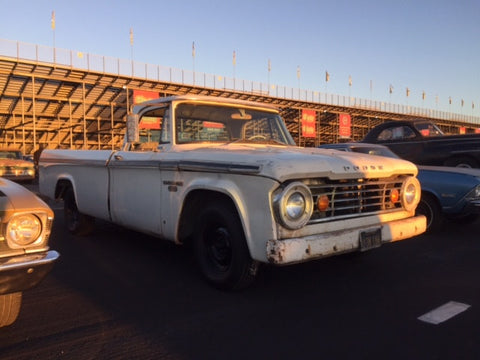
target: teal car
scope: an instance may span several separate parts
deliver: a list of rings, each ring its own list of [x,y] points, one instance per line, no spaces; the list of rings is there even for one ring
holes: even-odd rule
[[[480,169],[438,166],[428,166],[418,165],[418,173],[417,177],[420,182],[422,190],[421,200],[416,210],[417,214],[422,214],[426,216],[427,220],[427,232],[438,231],[446,220],[464,224],[476,221],[480,215]],[[320,145],[319,148],[332,149],[343,151],[363,153],[373,155],[397,158],[399,157],[385,146],[376,144],[360,143],[349,142],[349,143],[328,144]]]

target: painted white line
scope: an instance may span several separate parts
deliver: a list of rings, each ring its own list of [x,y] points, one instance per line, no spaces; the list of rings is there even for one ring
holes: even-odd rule
[[[435,324],[435,325],[445,321],[459,314],[468,309],[470,305],[453,301],[447,303],[417,318],[420,320],[428,323]]]

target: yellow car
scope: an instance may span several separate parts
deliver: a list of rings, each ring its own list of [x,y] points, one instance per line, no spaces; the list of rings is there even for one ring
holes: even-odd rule
[[[1,177],[15,181],[33,181],[35,178],[35,172],[34,163],[30,161],[24,160],[22,152],[20,150],[12,149],[0,149],[0,175]]]

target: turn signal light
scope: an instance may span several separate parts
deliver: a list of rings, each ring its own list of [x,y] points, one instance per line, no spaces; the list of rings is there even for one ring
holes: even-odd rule
[[[390,193],[390,201],[393,203],[397,203],[399,200],[400,199],[399,192],[397,189],[392,189]]]
[[[329,201],[328,196],[324,195],[322,195],[318,197],[317,202],[317,209],[322,212],[327,210],[329,206]]]

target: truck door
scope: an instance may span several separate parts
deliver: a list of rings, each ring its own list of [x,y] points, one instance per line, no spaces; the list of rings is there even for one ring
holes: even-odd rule
[[[164,159],[165,153],[161,151],[159,145],[164,137],[168,140],[168,136],[162,135],[162,126],[166,127],[164,115],[169,113],[164,106],[149,111],[141,117],[139,126],[140,140],[138,144],[132,144],[130,148],[117,152],[113,155],[109,164],[110,186],[109,195],[111,220],[120,225],[155,235],[162,235],[161,213],[162,209],[161,199],[162,195],[162,178],[161,163]]]
[[[158,153],[150,152],[120,151],[115,153],[110,163],[109,169],[110,175],[110,208],[111,220],[115,223],[144,232],[161,235],[161,173],[159,165]]]

